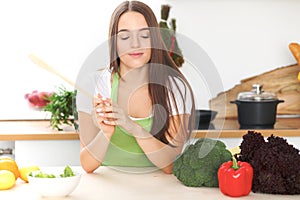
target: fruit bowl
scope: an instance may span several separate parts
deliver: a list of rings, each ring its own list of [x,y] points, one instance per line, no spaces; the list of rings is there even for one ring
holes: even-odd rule
[[[62,177],[59,175],[64,173],[64,168],[55,167],[53,168],[46,169],[42,169],[39,171],[34,171],[28,174],[28,181],[31,188],[42,196],[47,197],[60,197],[67,196],[73,192],[80,182],[81,174],[77,172],[74,172],[74,175],[69,177]],[[40,177],[34,177],[41,173],[45,175],[45,174],[50,176],[46,177],[48,176]],[[54,175],[55,177],[52,176]]]

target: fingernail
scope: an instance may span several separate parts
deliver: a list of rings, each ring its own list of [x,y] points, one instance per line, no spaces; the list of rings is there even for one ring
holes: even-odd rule
[[[102,97],[102,100],[106,100],[107,98],[106,97]]]
[[[104,113],[98,113],[99,116],[104,116]]]
[[[105,120],[102,121],[107,124],[109,123],[109,121]]]
[[[97,112],[101,112],[102,110],[102,108],[97,108],[96,110]]]

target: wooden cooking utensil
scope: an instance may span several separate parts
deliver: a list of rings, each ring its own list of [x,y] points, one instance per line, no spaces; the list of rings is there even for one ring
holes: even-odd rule
[[[56,70],[41,59],[36,56],[32,54],[30,54],[29,57],[33,63],[34,63],[40,67],[56,75],[78,90],[82,92],[91,98],[93,98],[93,94],[91,94],[84,89],[79,87],[75,83],[70,80],[65,76],[60,73]]]

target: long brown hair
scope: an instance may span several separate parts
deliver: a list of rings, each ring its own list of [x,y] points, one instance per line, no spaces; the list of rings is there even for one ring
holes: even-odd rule
[[[118,23],[122,14],[131,11],[139,12],[144,16],[150,29],[151,43],[151,56],[148,69],[149,82],[148,87],[149,94],[152,102],[153,114],[153,124],[150,132],[155,137],[164,143],[169,144],[165,134],[167,132],[168,136],[172,138],[171,134],[169,132],[170,119],[169,117],[172,113],[171,102],[173,102],[178,114],[178,108],[176,103],[181,103],[184,108],[184,113],[186,113],[185,98],[190,93],[192,100],[192,108],[190,118],[188,122],[182,122],[181,127],[185,134],[185,138],[188,139],[193,128],[194,116],[194,99],[190,85],[184,76],[179,70],[166,49],[166,48],[162,39],[160,29],[155,16],[151,8],[147,5],[138,1],[125,1],[118,6],[113,13],[110,22],[109,37],[110,39],[109,43],[110,53],[110,68],[113,73],[117,73],[120,75],[119,70],[120,60],[118,56],[116,36],[118,29]],[[179,95],[183,102],[175,102],[175,95],[173,89],[179,90]],[[183,91],[179,84],[185,86]],[[162,106],[164,110],[159,107]],[[161,106],[153,106],[155,105],[159,105]],[[189,127],[186,127],[187,123]],[[180,80],[182,84],[179,83]]]

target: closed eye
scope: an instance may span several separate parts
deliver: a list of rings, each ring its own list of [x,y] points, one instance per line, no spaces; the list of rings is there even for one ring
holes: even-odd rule
[[[118,35],[119,39],[124,40],[128,40],[130,37],[130,35],[128,34],[120,34]]]
[[[122,40],[126,40],[129,39],[129,36],[120,36],[121,41]]]
[[[141,35],[141,38],[147,39],[151,37],[148,35]]]
[[[150,38],[150,34],[149,30],[142,30],[143,31],[140,31],[139,35],[141,36],[139,37],[146,39]]]

